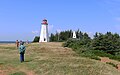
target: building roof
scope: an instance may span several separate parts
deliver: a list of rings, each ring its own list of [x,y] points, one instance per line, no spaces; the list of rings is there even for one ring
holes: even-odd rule
[[[49,25],[48,24],[46,18],[45,20],[44,18],[41,24]]]

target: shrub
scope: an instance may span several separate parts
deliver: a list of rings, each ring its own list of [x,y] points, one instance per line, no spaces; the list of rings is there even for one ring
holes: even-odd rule
[[[20,71],[21,72],[17,72],[9,75],[27,75],[25,73]]]
[[[117,68],[117,65],[110,62],[106,62],[106,64],[112,65],[113,67]]]
[[[82,39],[69,39],[64,43],[64,47],[68,47],[71,48],[77,53],[81,56],[88,57],[94,59],[99,59],[98,56],[103,57],[109,57],[111,59],[119,60],[120,62],[120,36],[117,34],[112,34],[111,32],[107,32],[107,33],[103,35],[104,34],[99,33],[99,34],[100,35],[96,34],[93,39],[90,39],[87,35],[87,33],[85,37],[84,34]]]
[[[97,34],[97,32],[93,40],[92,41],[91,45],[94,50],[101,50],[108,53],[115,55],[115,54],[120,53],[120,36],[119,35],[115,33],[115,34],[110,33],[112,32],[108,32],[105,34],[100,34],[102,33]]]
[[[34,42],[39,42],[40,37],[38,36],[36,36],[33,41]]]

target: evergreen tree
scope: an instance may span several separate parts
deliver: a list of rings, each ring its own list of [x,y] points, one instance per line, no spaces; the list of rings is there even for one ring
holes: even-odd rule
[[[38,36],[36,36],[33,41],[34,42],[39,42],[40,37]]]
[[[54,41],[54,34],[51,33],[50,38],[50,42]]]
[[[111,32],[107,32],[107,33],[103,35],[104,34],[98,33],[100,34],[96,37],[97,36],[93,36],[95,37],[92,42],[92,46],[94,50],[101,50],[111,54],[116,54],[116,52],[120,52],[120,36],[117,34],[112,34]]]

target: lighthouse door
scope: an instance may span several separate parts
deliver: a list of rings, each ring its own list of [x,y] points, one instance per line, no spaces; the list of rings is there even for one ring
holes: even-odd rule
[[[46,41],[45,37],[44,40],[45,41]]]

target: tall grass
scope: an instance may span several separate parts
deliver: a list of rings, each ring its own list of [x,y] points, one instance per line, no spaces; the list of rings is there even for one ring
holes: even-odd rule
[[[105,73],[109,73],[113,75],[119,75],[120,73],[116,69],[109,65],[107,65],[98,61],[92,60],[87,58],[79,57],[78,54],[77,54],[69,48],[65,48],[61,46],[63,44],[61,43],[39,43],[41,44],[36,43],[34,44],[30,44],[26,46],[27,48],[25,55],[25,62],[21,63],[20,64],[19,57],[19,53],[16,47],[14,44],[8,46],[6,45],[1,45],[4,47],[10,47],[12,48],[8,49],[4,48],[0,48],[0,70],[3,71],[2,74],[7,75],[31,75],[29,74],[36,75],[110,75]],[[12,49],[13,46],[16,49]]]

